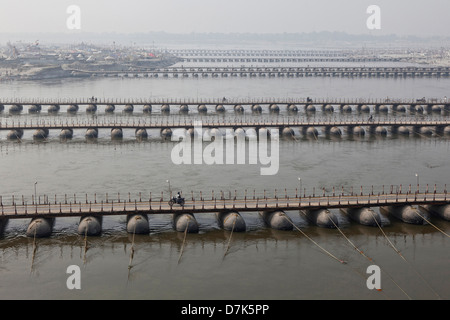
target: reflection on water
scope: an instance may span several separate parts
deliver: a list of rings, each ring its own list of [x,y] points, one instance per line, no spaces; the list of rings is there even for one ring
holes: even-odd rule
[[[56,232],[51,238],[33,239],[18,235],[0,241],[2,279],[1,296],[22,297],[24,287],[27,298],[39,297],[42,288],[47,291],[43,298],[76,298],[101,297],[167,299],[180,298],[227,299],[252,297],[259,299],[335,298],[339,288],[348,288],[339,294],[339,298],[406,299],[402,289],[415,299],[435,299],[437,294],[442,298],[448,298],[450,294],[447,280],[449,239],[430,225],[420,226],[410,225],[394,220],[384,228],[388,241],[378,228],[361,226],[353,223],[344,224],[340,230],[373,261],[368,261],[358,253],[336,229],[325,229],[306,224],[293,212],[288,213],[308,237],[297,231],[278,231],[259,226],[255,228],[257,216],[246,212],[246,218],[255,224],[251,230],[243,233],[233,233],[218,229],[209,217],[199,217],[199,221],[210,222],[199,234],[188,234],[184,243],[184,234],[168,228],[153,230],[150,235],[131,235],[122,230],[106,231],[99,237],[87,237],[87,252],[84,237],[70,232]],[[383,294],[365,288],[366,266],[376,263],[389,275],[382,278]],[[82,272],[82,290],[78,293],[65,289],[65,269],[72,264],[80,265]],[[448,234],[450,230],[448,222],[433,219],[433,223]],[[343,266],[328,256],[321,248],[325,249],[346,262]],[[391,246],[390,242],[408,259],[406,263]],[[133,259],[129,260],[132,246],[134,250]],[[254,286],[266,289],[255,291]],[[162,225],[164,219],[160,219],[158,228]],[[424,289],[424,280],[426,285],[433,289]],[[183,247],[182,259],[178,261]],[[230,246],[225,257],[228,242]]]

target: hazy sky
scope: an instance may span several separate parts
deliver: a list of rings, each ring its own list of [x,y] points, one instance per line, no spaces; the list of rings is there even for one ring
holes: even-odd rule
[[[232,33],[236,32],[269,33],[327,31],[342,31],[354,34],[389,34],[426,36],[437,35],[450,36],[450,0],[289,0],[135,0],[0,0],[0,32],[77,32],[66,28],[66,21],[69,16],[66,10],[69,5],[78,5],[81,10],[81,31],[90,32],[112,32],[123,33],[161,31],[173,33],[214,32]],[[366,13],[367,6],[377,4],[381,9],[381,30],[369,30],[366,26],[366,21],[370,15]]]

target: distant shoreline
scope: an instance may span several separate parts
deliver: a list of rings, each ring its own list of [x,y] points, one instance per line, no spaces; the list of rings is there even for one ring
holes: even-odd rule
[[[45,33],[14,33],[0,32],[0,43],[5,43],[9,41],[24,41],[33,42],[39,39],[42,43],[71,45],[82,42],[88,43],[105,44],[129,45],[142,46],[172,47],[177,46],[195,46],[199,47],[207,45],[220,46],[235,45],[246,46],[253,45],[288,46],[295,48],[299,48],[307,46],[322,47],[357,48],[363,46],[384,47],[446,47],[450,46],[450,38],[436,36],[432,37],[410,36],[400,36],[395,34],[385,35],[376,35],[371,33],[363,34],[352,34],[341,32],[319,31],[321,32],[297,33],[182,33],[153,32],[139,33],[93,33],[89,32]]]

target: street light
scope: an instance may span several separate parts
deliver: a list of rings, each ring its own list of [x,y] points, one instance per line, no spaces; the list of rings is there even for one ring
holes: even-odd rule
[[[169,189],[170,197],[172,192],[171,189],[170,180],[166,180],[166,182],[167,182],[169,186]]]
[[[34,183],[34,199],[35,205],[37,202],[36,196],[37,194],[36,189],[37,181]]]
[[[419,174],[417,173],[415,173],[415,175],[417,179],[417,194],[419,191]]]
[[[301,179],[302,178],[298,177],[299,185],[299,194],[301,198],[301,193],[302,187],[301,189],[302,185],[301,183]]]

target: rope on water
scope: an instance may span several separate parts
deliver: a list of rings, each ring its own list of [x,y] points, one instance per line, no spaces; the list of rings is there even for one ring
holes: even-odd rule
[[[371,211],[371,214],[378,227],[391,246],[401,258],[405,261],[407,261],[406,259],[401,253],[394,245],[387,236],[382,228],[376,219],[373,213]]]
[[[180,253],[177,264],[179,264],[184,250],[187,234],[188,227],[190,222],[190,217],[188,216],[187,224],[184,232],[184,237],[181,250],[180,249]]]
[[[83,262],[85,265],[87,260],[86,258],[87,254],[87,250],[89,249],[87,238],[87,234],[90,221],[87,219],[86,218],[87,224],[87,225],[85,229],[84,246],[84,251]]]
[[[330,216],[329,215],[329,219],[333,224],[336,228],[343,236],[353,247],[353,248],[370,261],[372,261],[372,258],[368,257],[365,253],[358,248],[356,246],[342,231],[336,224]]]
[[[331,218],[330,216],[329,218],[335,226],[337,229],[352,246],[363,256],[369,260],[369,261],[374,262],[373,258],[372,258],[368,256],[355,246],[353,243],[342,231],[335,223]],[[386,273],[393,283],[411,300],[410,296],[406,293],[390,275],[389,273],[384,270],[379,266],[381,271],[382,270]],[[376,291],[381,291],[381,289],[379,290]],[[374,220],[376,220],[375,218],[374,216]]]
[[[414,210],[414,212],[418,215],[425,221],[437,230],[443,234],[448,237],[450,237],[450,235],[449,235],[445,232],[432,223],[427,219],[426,220],[425,216],[418,213],[417,210]]]
[[[132,261],[134,256],[135,248],[134,250],[135,233],[136,227],[136,223],[135,223],[133,232],[132,241],[130,252],[130,259],[128,268],[129,270],[133,267],[132,265]]]
[[[128,286],[128,282],[130,278],[130,274],[131,268],[133,268],[132,262],[134,255],[135,250],[134,247],[134,240],[135,236],[136,224],[135,224],[133,232],[132,242],[131,247],[130,259],[128,267],[128,271],[127,284]]]
[[[385,233],[382,229],[378,222],[374,216],[374,219],[377,225],[386,239],[387,239],[391,246],[404,261],[410,265],[410,266],[416,273],[424,282],[429,288],[438,298],[439,299],[441,299],[439,295],[435,291],[428,283],[424,278],[414,267],[400,252],[392,243],[389,239]],[[371,213],[373,217],[373,213],[371,211]]]
[[[34,234],[33,245],[33,259],[36,252],[37,247],[36,242],[37,227],[36,226],[37,223],[35,222]]]
[[[313,135],[316,141],[320,140],[318,138],[318,137],[314,131],[313,134]]]
[[[230,236],[229,238],[227,247],[225,252],[223,258],[224,259],[228,252],[230,246],[231,240],[235,226],[237,218],[237,214],[234,214],[235,219],[234,220]]]
[[[295,228],[307,238],[322,250],[331,257],[343,264],[347,264],[346,263],[345,261],[338,258],[325,249],[316,242],[311,238],[307,235],[299,228],[284,214],[285,219],[290,222],[293,226]]]
[[[33,251],[31,265],[30,269],[30,273],[32,273],[33,269],[34,262],[35,258],[36,250],[37,250],[36,237],[37,228],[36,226],[37,222],[35,221],[34,237],[33,242]]]

